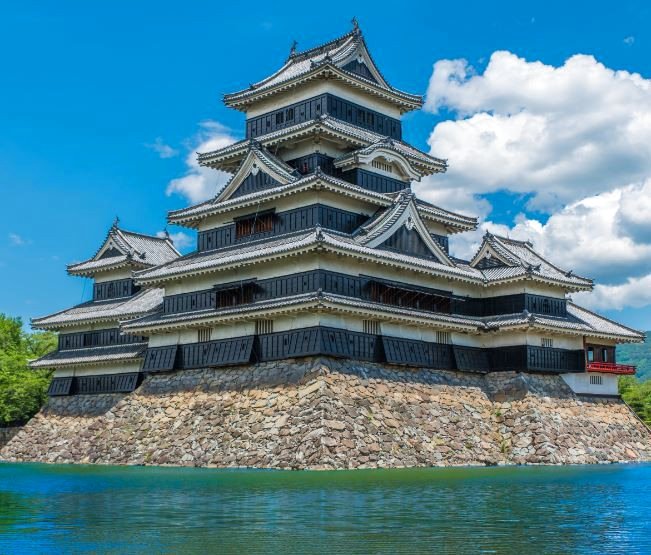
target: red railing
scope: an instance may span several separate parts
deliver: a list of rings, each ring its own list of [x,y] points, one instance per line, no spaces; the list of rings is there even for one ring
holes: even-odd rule
[[[635,374],[636,370],[636,366],[630,365],[612,363],[602,362],[589,362],[587,365],[587,371],[597,372],[617,374]]]

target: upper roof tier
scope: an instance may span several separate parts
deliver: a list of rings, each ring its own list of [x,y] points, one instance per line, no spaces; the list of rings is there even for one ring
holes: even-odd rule
[[[90,277],[102,272],[128,267],[136,269],[142,269],[166,263],[180,256],[169,237],[156,237],[119,229],[117,218],[109,231],[102,245],[92,258],[79,263],[68,265],[67,270],[70,275],[86,276]]]
[[[394,104],[404,113],[421,107],[423,103],[422,97],[404,92],[390,86],[372,59],[356,20],[353,20],[353,30],[339,38],[302,52],[297,52],[294,44],[287,60],[281,68],[270,76],[256,83],[252,84],[246,89],[223,96],[227,106],[244,111],[257,102],[273,95],[297,88],[308,82],[325,79],[335,79],[351,87]]]
[[[446,172],[447,166],[446,161],[429,155],[401,141],[393,139],[389,142],[387,137],[327,115],[323,115],[314,119],[257,137],[255,141],[266,148],[273,146],[277,149],[285,143],[295,144],[298,140],[319,137],[340,143],[351,149],[363,149],[361,154],[368,154],[367,147],[381,148],[392,151],[404,158],[413,169],[421,175]],[[213,152],[199,153],[198,158],[199,164],[231,173],[235,172],[249,151],[251,144],[251,139],[244,139]]]

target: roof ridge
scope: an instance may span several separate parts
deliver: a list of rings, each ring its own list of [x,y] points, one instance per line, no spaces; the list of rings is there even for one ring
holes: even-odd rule
[[[334,47],[341,47],[348,39],[357,35],[361,37],[361,31],[354,29],[347,33],[329,41],[303,51],[296,52],[288,57],[287,62],[299,62],[308,59],[314,55],[324,53]]]

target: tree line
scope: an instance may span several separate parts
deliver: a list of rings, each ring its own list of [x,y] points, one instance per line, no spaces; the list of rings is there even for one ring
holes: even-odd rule
[[[28,361],[42,356],[55,349],[57,344],[57,335],[51,332],[28,333],[23,330],[23,324],[20,318],[13,318],[0,313],[0,426],[18,425],[24,423],[37,413],[47,398],[47,392],[52,372],[45,370],[32,370],[28,368]]]

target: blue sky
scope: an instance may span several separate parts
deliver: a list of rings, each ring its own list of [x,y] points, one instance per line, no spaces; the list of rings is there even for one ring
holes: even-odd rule
[[[0,312],[29,319],[88,299],[91,287],[81,279],[66,276],[64,265],[93,255],[117,213],[125,228],[151,234],[164,229],[166,212],[190,203],[182,194],[166,194],[170,181],[192,174],[186,156],[217,134],[240,137],[244,123],[243,115],[222,106],[221,95],[247,86],[276,69],[286,59],[293,38],[304,49],[349,31],[351,16],[357,16],[375,60],[391,83],[404,90],[426,94],[435,61],[465,59],[479,76],[492,64],[495,74],[506,66],[490,56],[504,50],[530,63],[537,61],[556,69],[575,54],[591,54],[608,69],[640,73],[643,79],[651,78],[651,10],[646,2],[580,2],[412,2],[401,4],[330,2],[325,4],[246,2],[246,7],[234,2],[25,2],[3,3],[0,12],[0,179],[3,213],[0,227]],[[547,223],[552,215],[590,195],[589,189],[571,196],[556,193],[554,207],[530,202],[545,192],[546,183],[519,184],[528,181],[516,173],[503,176],[504,184],[472,189],[474,180],[453,173],[445,187],[467,189],[491,225],[513,228],[515,233],[541,233],[531,222]],[[430,87],[430,108],[405,117],[405,139],[429,152],[428,139],[439,122],[450,119],[451,126],[437,128],[432,147],[466,143],[457,124],[480,114],[499,115],[505,93],[487,93],[486,83],[478,85],[484,102],[469,108],[463,90],[451,90],[447,84]],[[631,217],[638,233],[635,240],[625,239],[634,252],[621,267],[603,263],[608,254],[595,252],[595,276],[612,285],[648,277],[638,260],[651,240],[643,224]],[[617,173],[593,192],[603,194],[643,180],[648,167],[620,157],[607,170]],[[617,306],[604,302],[602,312],[645,330],[651,328],[651,309],[625,300]],[[526,113],[535,103],[532,96],[518,100]],[[635,102],[614,94],[624,108],[635,109]],[[436,195],[437,181],[426,183]],[[605,173],[591,165],[585,172]],[[572,187],[560,178],[556,187]],[[572,139],[592,143],[590,136]],[[443,153],[454,162],[455,151]],[[492,129],[498,138],[502,128]]]

